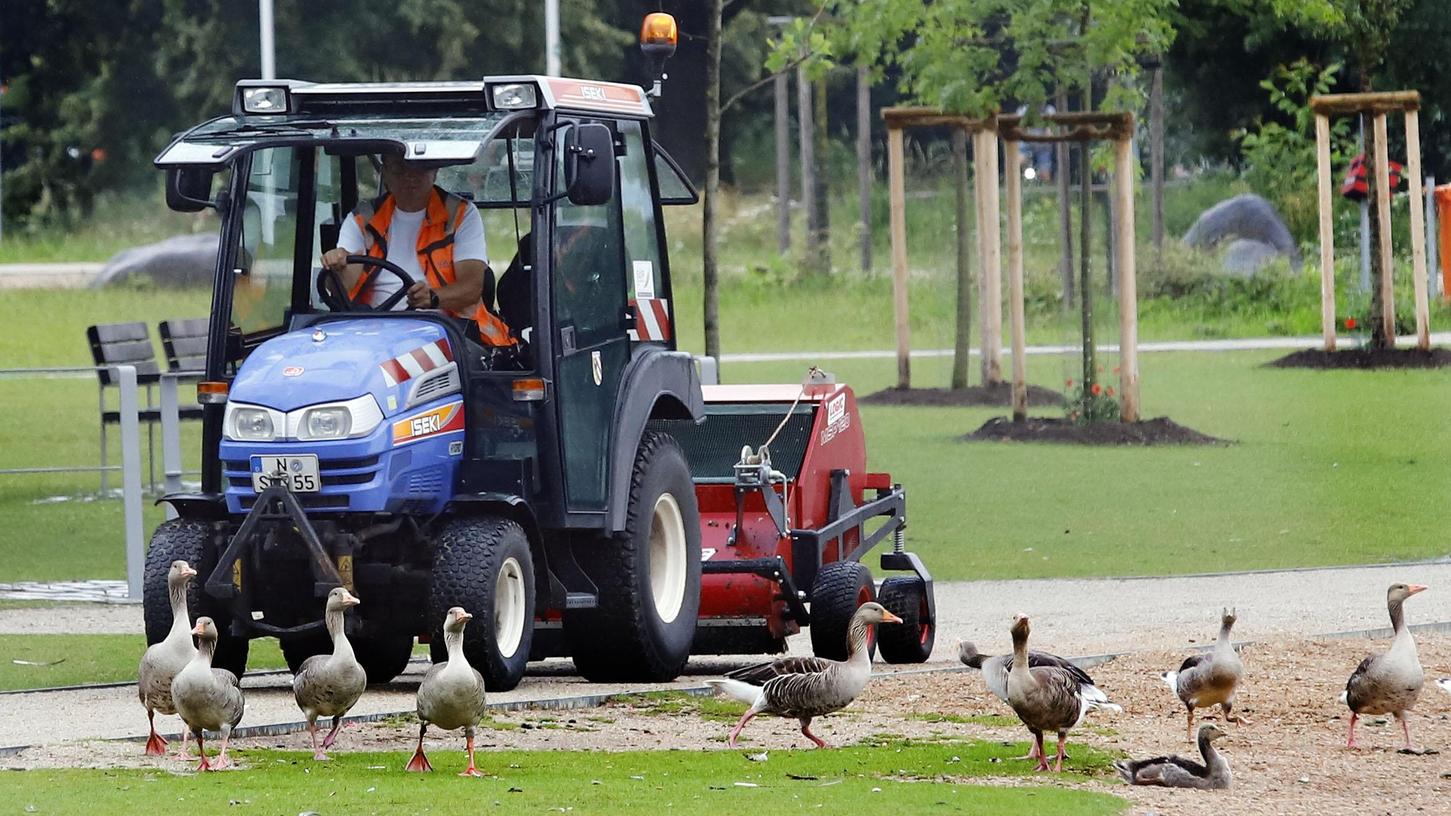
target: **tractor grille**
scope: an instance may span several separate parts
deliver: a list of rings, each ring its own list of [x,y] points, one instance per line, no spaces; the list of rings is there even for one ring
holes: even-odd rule
[[[767,440],[785,415],[786,406],[749,404],[735,405],[709,405],[707,420],[699,426],[689,420],[660,419],[649,422],[650,429],[669,433],[682,445],[695,480],[735,480],[734,465],[739,462],[742,445],[750,445],[753,449]],[[810,405],[797,407],[771,445],[772,466],[791,479],[796,479],[808,445],[815,409]]]
[[[379,462],[379,456],[330,459],[319,459],[319,473],[323,488],[361,484],[365,484],[374,478]],[[251,490],[252,483],[249,460],[224,460],[223,465],[229,487]]]

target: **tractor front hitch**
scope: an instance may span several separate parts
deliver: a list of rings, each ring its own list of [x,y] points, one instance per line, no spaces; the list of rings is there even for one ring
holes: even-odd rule
[[[212,597],[229,603],[232,609],[231,633],[242,638],[254,634],[283,637],[321,630],[326,622],[321,618],[291,627],[277,626],[253,617],[252,580],[243,578],[242,565],[249,554],[266,541],[269,526],[263,522],[287,522],[297,532],[308,552],[316,597],[323,598],[334,588],[350,584],[340,572],[296,497],[283,486],[275,485],[263,489],[204,584],[205,591]]]

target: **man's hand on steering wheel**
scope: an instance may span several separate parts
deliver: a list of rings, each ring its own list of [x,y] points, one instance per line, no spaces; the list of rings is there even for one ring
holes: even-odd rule
[[[319,276],[319,292],[324,289],[323,278],[331,278],[338,297],[345,301],[348,311],[389,311],[400,300],[407,296],[411,308],[428,308],[430,303],[436,303],[436,295],[423,283],[417,282],[399,266],[385,259],[362,255],[351,255],[343,248],[335,248],[322,255],[323,268]],[[370,282],[379,272],[386,271],[400,279],[403,285],[380,304],[370,305],[363,301],[363,294],[357,300],[350,297],[340,275],[351,265],[375,267],[362,273],[365,284],[359,291],[365,294],[368,288],[365,282]]]

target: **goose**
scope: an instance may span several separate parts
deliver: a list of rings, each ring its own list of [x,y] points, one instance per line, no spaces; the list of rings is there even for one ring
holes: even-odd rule
[[[1013,663],[1013,655],[987,655],[980,653],[972,642],[960,642],[959,647],[959,660],[967,666],[980,670],[984,681],[989,690],[1004,703],[1008,702],[1007,679]],[[1087,672],[1067,659],[1048,653],[1029,650],[1028,655],[1029,668],[1056,666],[1068,672],[1078,681],[1082,695],[1098,704],[1098,708],[1111,711],[1122,711],[1120,707],[1110,701],[1107,695],[1096,687]],[[1028,755],[1018,759],[1039,760],[1038,747],[1035,742]]]
[[[362,603],[345,588],[339,587],[330,590],[325,607],[325,623],[333,643],[333,653],[315,655],[306,659],[293,679],[294,698],[306,718],[314,749],[314,760],[328,760],[326,751],[335,741],[342,719],[362,695],[367,685],[366,672],[355,656],[345,632],[344,617],[346,609]],[[317,735],[317,719],[324,716],[332,716],[332,728],[319,747]]]
[[[230,736],[244,714],[244,699],[237,676],[227,669],[213,668],[211,664],[218,636],[218,629],[211,617],[199,617],[192,633],[197,636],[197,654],[176,676],[172,683],[172,694],[176,709],[195,737],[201,757],[197,771],[223,770],[231,765],[226,752]],[[204,748],[204,734],[206,730],[221,731],[221,748],[215,764],[209,763]]]
[[[1347,748],[1356,749],[1355,726],[1360,714],[1394,714],[1402,726],[1407,751],[1413,751],[1406,714],[1414,706],[1424,681],[1424,675],[1412,635],[1405,623],[1402,606],[1406,599],[1429,588],[1423,585],[1396,583],[1387,589],[1387,605],[1394,632],[1391,644],[1387,651],[1367,656],[1351,675],[1340,698],[1351,710]]]
[[[1187,708],[1187,732],[1189,740],[1194,741],[1194,720],[1196,707],[1221,706],[1226,721],[1241,724],[1248,722],[1231,714],[1236,692],[1243,673],[1243,663],[1231,644],[1230,632],[1237,619],[1235,610],[1223,609],[1220,629],[1215,647],[1211,652],[1193,655],[1185,659],[1178,671],[1162,672],[1161,677]]]
[[[423,751],[423,738],[430,723],[444,730],[464,729],[469,765],[459,776],[482,777],[482,773],[476,769],[474,748],[475,728],[486,711],[484,678],[469,665],[463,650],[464,627],[473,616],[460,607],[452,607],[445,616],[444,633],[449,660],[434,665],[429,669],[419,687],[416,704],[420,725],[418,747],[405,769],[412,772],[430,772],[432,767]]]
[[[168,571],[167,582],[173,618],[171,629],[163,640],[148,647],[141,658],[138,671],[138,698],[147,711],[150,728],[144,754],[158,756],[164,756],[167,742],[156,730],[154,720],[156,712],[168,715],[177,714],[171,691],[173,679],[193,658],[197,651],[193,641],[186,595],[188,583],[198,573],[184,560],[172,561]],[[176,759],[187,760],[186,741],[186,730],[183,728]]]
[[[1214,723],[1204,723],[1199,727],[1197,741],[1203,764],[1175,755],[1162,756],[1136,761],[1127,759],[1116,761],[1114,766],[1126,784],[1198,789],[1225,789],[1231,786],[1232,776],[1228,761],[1213,747],[1213,742],[1229,734]]]
[[[844,662],[816,657],[796,656],[735,670],[723,678],[705,681],[716,691],[750,705],[728,736],[728,745],[733,748],[739,734],[747,722],[762,713],[798,719],[801,732],[819,748],[827,747],[826,743],[810,731],[812,719],[844,708],[864,689],[871,675],[871,654],[868,646],[869,626],[876,624],[900,624],[902,620],[876,602],[867,602],[859,607],[850,620],[848,634],[848,659]]]
[[[1030,625],[1027,615],[1017,614],[1010,630],[1014,646],[1014,658],[1007,679],[1008,703],[1033,735],[1038,763],[1036,770],[1045,771],[1049,767],[1043,745],[1043,731],[1057,731],[1058,737],[1055,771],[1061,771],[1067,732],[1077,726],[1088,712],[1095,709],[1122,710],[1116,704],[1085,694],[1078,678],[1074,673],[1057,666],[1030,667],[1027,647]]]

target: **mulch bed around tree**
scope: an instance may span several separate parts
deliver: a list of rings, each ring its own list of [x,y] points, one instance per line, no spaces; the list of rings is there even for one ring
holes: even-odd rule
[[[1058,418],[1031,417],[1019,424],[1008,417],[997,417],[988,421],[976,431],[960,438],[965,441],[1006,441],[1039,442],[1110,446],[1197,445],[1229,445],[1230,441],[1206,435],[1162,417],[1131,423],[1112,421],[1081,424]]]
[[[1451,351],[1435,348],[1425,351],[1418,349],[1372,349],[1359,348],[1327,352],[1318,348],[1295,352],[1266,364],[1270,367],[1282,368],[1335,369],[1429,369],[1451,367]]]
[[[1010,407],[1012,403],[1012,384],[1005,382],[992,386],[976,386],[959,389],[921,388],[890,388],[875,392],[859,399],[859,403],[870,405],[942,407]],[[1061,394],[1053,390],[1029,384],[1027,388],[1028,405],[1033,406],[1062,406],[1065,400]]]

